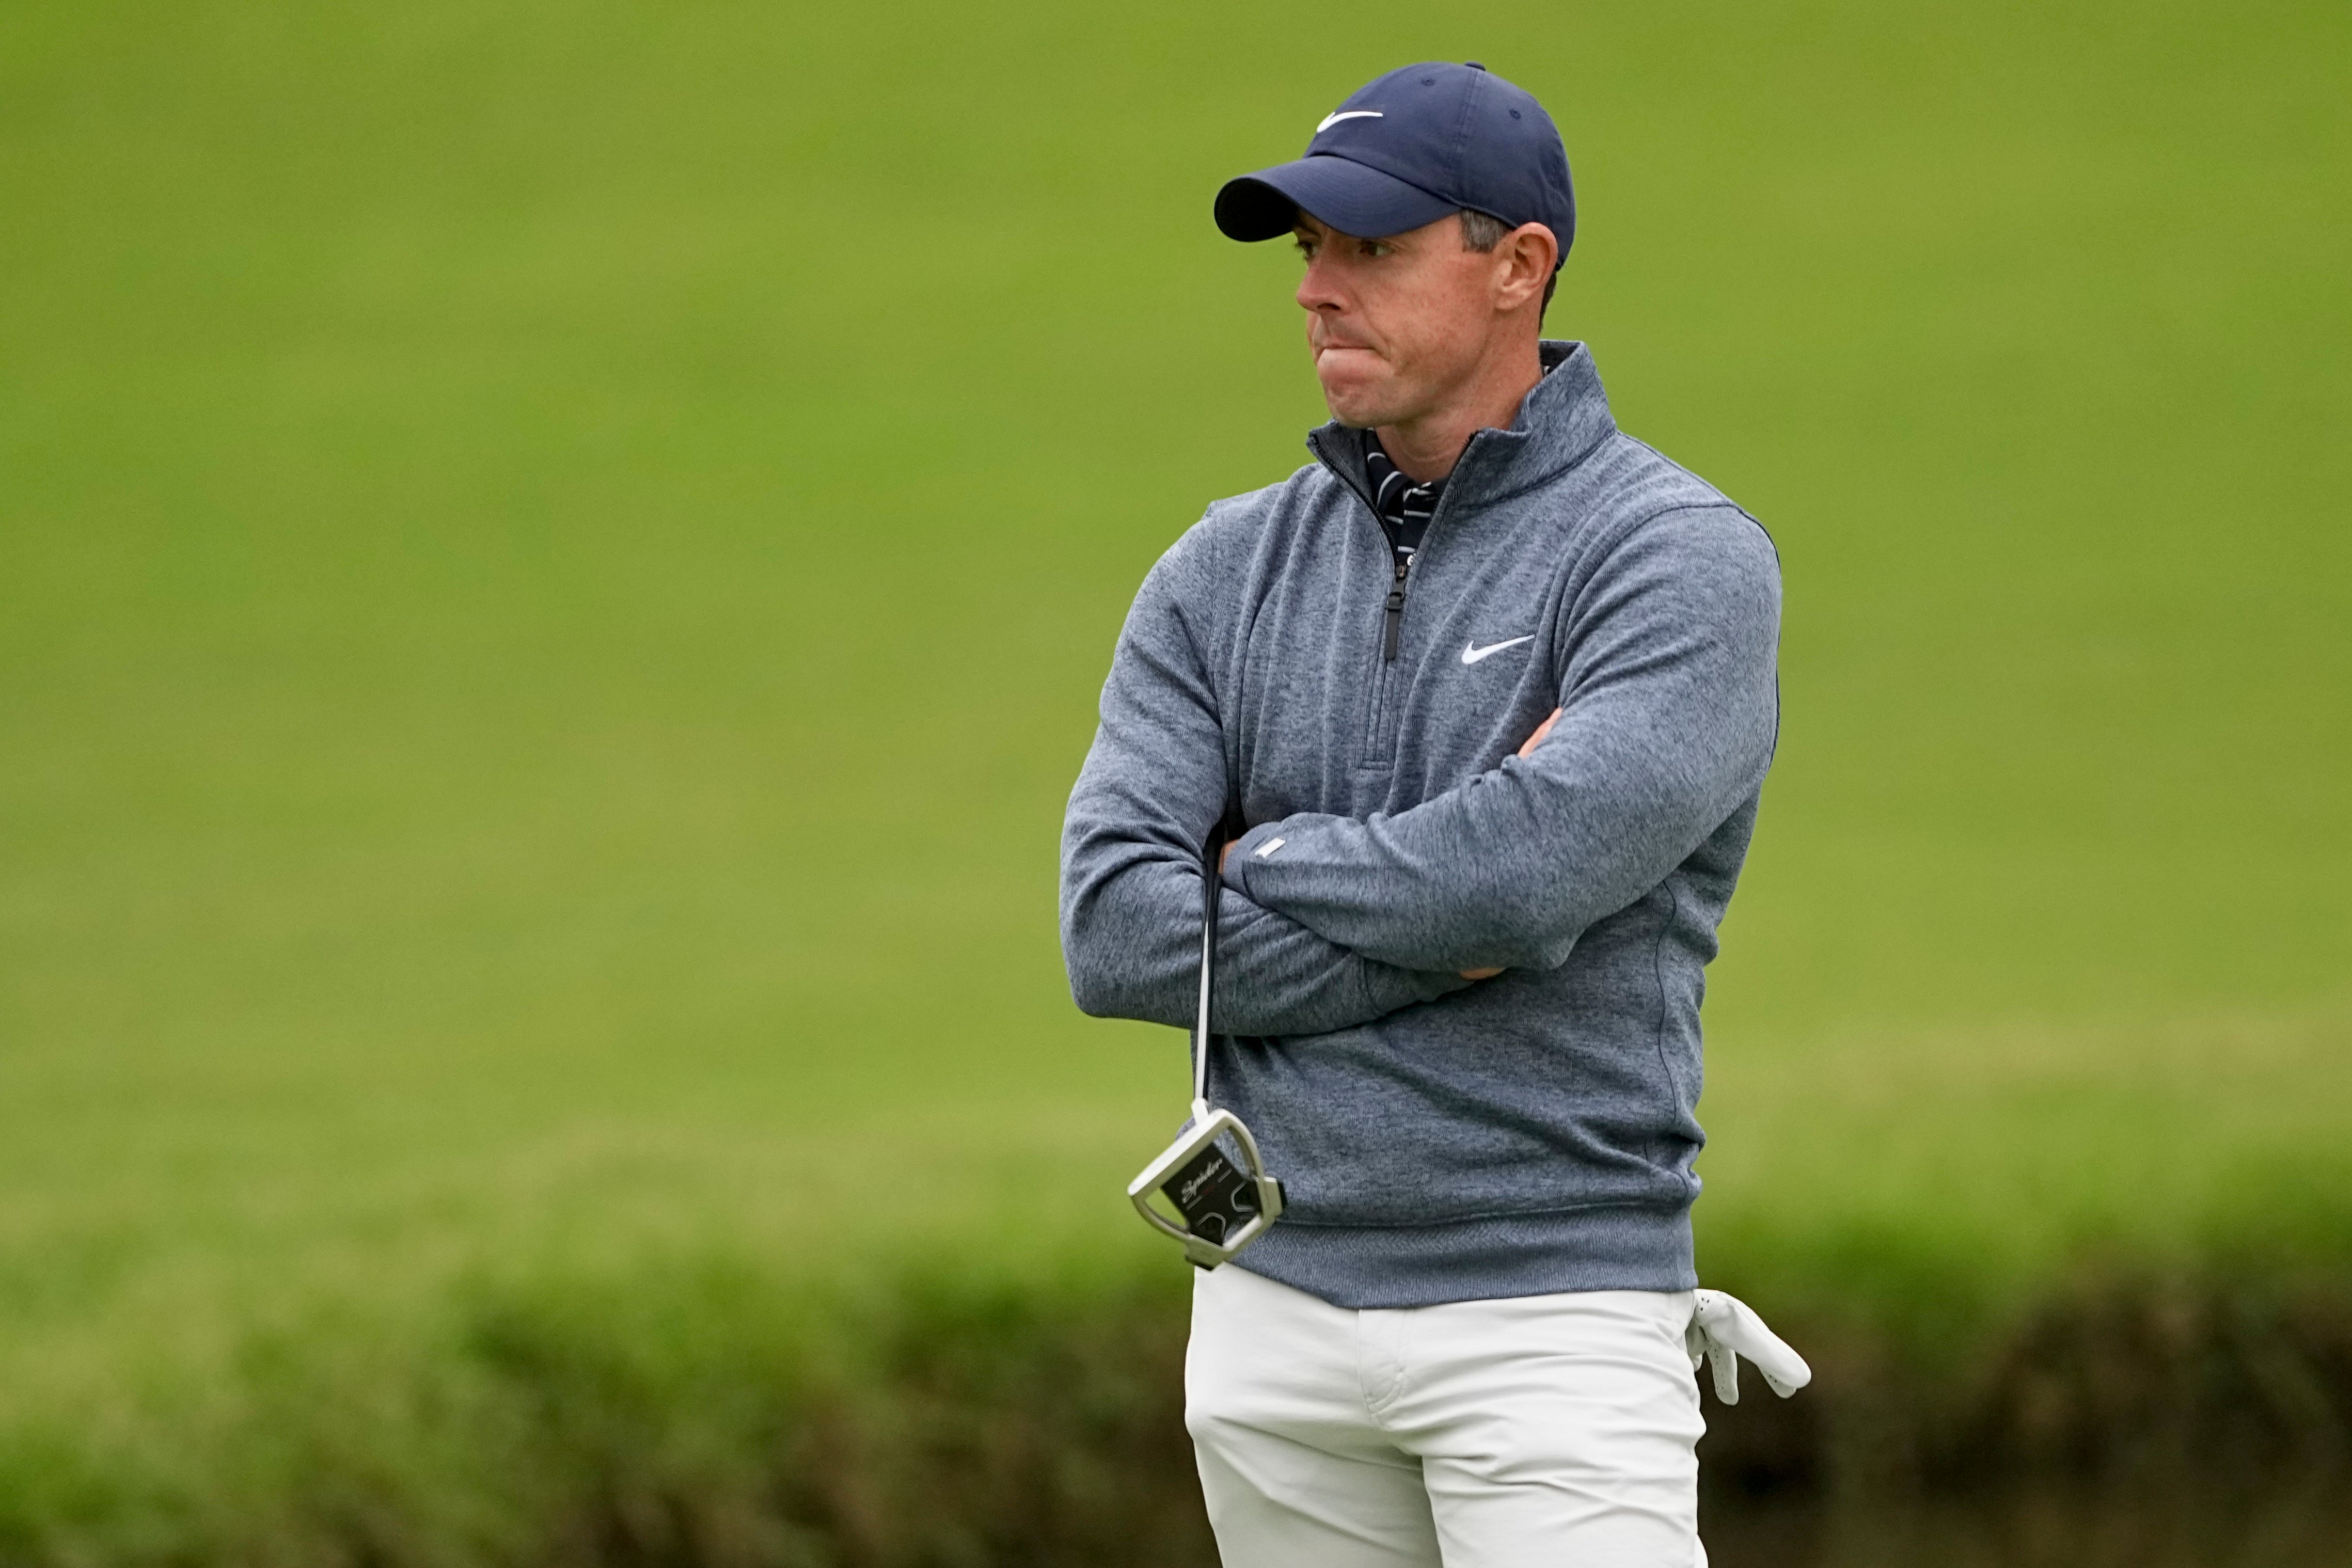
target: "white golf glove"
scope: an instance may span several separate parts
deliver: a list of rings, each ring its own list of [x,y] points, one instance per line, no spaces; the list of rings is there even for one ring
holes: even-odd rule
[[[1694,1315],[1685,1332],[1685,1345],[1695,1373],[1705,1360],[1712,1359],[1714,1382],[1718,1397],[1727,1406],[1738,1401],[1738,1356],[1746,1355],[1778,1396],[1786,1398],[1809,1383],[1812,1374],[1802,1358],[1769,1330],[1756,1312],[1736,1298],[1718,1291],[1698,1290]]]

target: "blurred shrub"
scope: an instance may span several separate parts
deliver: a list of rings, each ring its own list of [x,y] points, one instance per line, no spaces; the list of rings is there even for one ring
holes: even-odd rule
[[[1165,1568],[1213,1563],[1180,1415],[1185,1281],[1175,1265],[1087,1284],[1082,1272],[1028,1281],[939,1263],[819,1293],[775,1261],[709,1255],[656,1259],[599,1275],[478,1277],[445,1293],[429,1325],[347,1305],[256,1335],[199,1399],[158,1388],[133,1416],[95,1424],[70,1411],[0,1434],[0,1560],[29,1565],[247,1563],[277,1568],[925,1568],[1118,1563]],[[1765,1494],[1857,1498],[1974,1487],[2021,1477],[2147,1481],[2336,1469],[2352,1454],[2352,1270],[2232,1273],[2218,1260],[2202,1274],[2091,1274],[2003,1322],[1977,1324],[1965,1359],[1916,1354],[1901,1315],[1762,1301],[1818,1369],[1814,1387],[1784,1403],[1754,1385],[1736,1408],[1710,1402],[1706,1484],[1718,1511]]]

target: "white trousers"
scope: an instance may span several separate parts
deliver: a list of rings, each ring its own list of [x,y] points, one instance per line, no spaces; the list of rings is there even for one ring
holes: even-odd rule
[[[1697,1536],[1696,1444],[1703,1430],[1696,1377],[1683,1341],[1696,1300],[1692,1292],[1599,1291],[1471,1301],[1406,1310],[1348,1310],[1229,1265],[1197,1276],[1186,1375],[1187,1413],[1209,1514],[1225,1568],[1705,1568]]]

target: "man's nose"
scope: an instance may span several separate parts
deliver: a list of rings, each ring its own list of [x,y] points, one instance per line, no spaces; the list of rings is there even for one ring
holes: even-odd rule
[[[1311,313],[1339,310],[1342,307],[1342,298],[1333,284],[1323,258],[1318,256],[1308,262],[1296,296],[1298,306]]]

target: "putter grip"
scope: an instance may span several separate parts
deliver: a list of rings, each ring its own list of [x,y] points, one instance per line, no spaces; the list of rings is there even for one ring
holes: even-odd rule
[[[1213,991],[1217,927],[1222,887],[1219,862],[1225,837],[1221,823],[1207,838],[1202,864],[1202,926],[1199,1001],[1194,1040],[1194,1102],[1206,1102],[1212,999]]]

